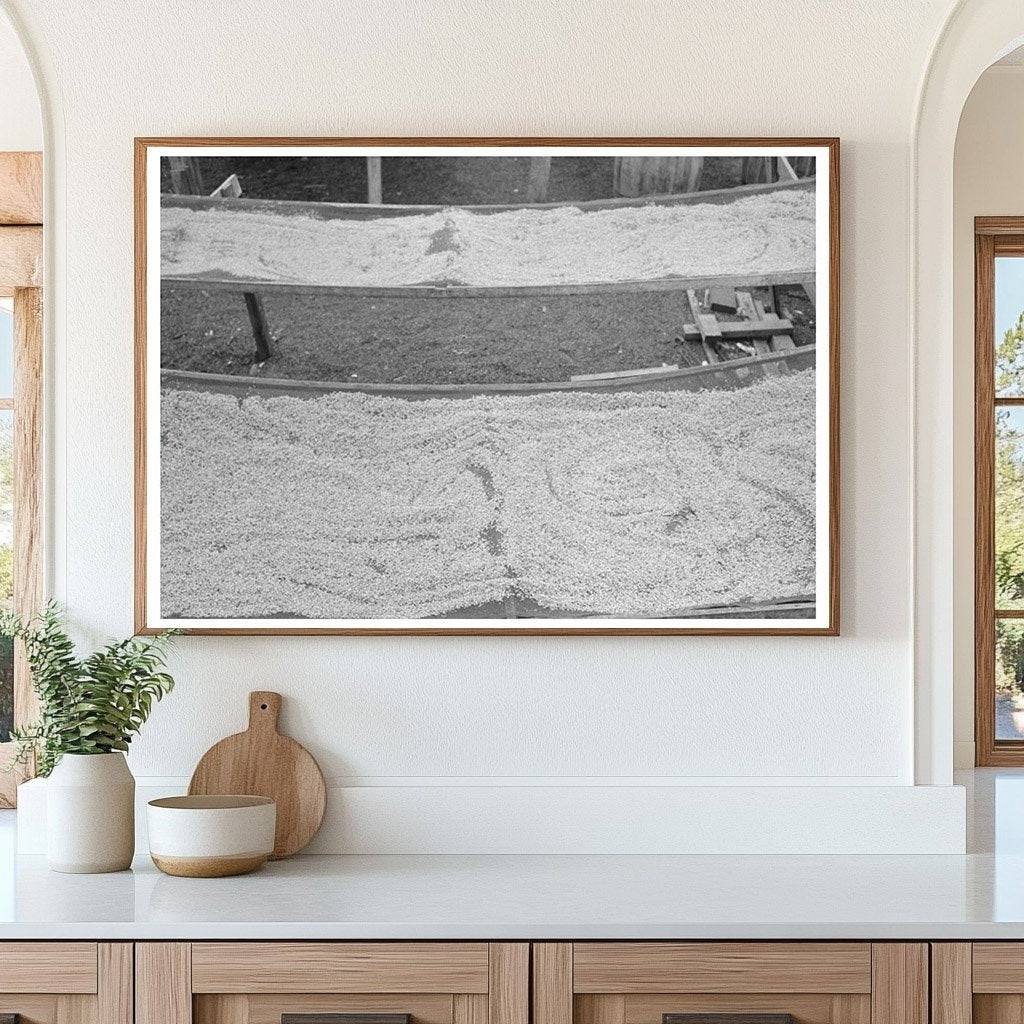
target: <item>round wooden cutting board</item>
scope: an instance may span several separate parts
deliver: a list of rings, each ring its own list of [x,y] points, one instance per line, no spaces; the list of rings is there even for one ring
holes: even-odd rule
[[[288,857],[303,849],[318,832],[325,812],[326,792],[323,776],[315,759],[296,741],[278,732],[278,721],[282,703],[282,695],[272,692],[252,692],[249,697],[249,723],[246,731],[229,736],[215,744],[200,760],[192,776],[188,791],[190,795],[235,794],[262,796],[274,799],[277,805],[276,835],[272,859]]]

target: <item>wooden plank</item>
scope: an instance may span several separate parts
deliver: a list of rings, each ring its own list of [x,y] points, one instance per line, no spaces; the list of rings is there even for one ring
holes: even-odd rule
[[[57,997],[56,1004],[56,1024],[97,1024],[97,1001],[95,996],[89,995],[80,995],[62,994]]]
[[[862,993],[871,992],[871,949],[868,943],[576,943],[574,949],[574,990],[586,993],[609,992],[635,993],[652,992],[841,992]]]
[[[570,382],[576,382],[610,380],[620,380],[634,378],[641,378],[653,375],[660,374],[680,369],[677,364],[655,367],[613,371],[593,374],[579,374],[570,376]]]
[[[14,609],[25,620],[39,612],[42,606],[43,556],[42,518],[43,479],[42,456],[43,383],[43,339],[42,292],[38,289],[17,289],[14,302],[14,401],[17,411],[14,422],[13,538],[14,580]],[[38,701],[32,686],[31,675],[23,645],[20,641],[15,648],[14,680],[15,690],[15,723],[25,725],[37,719]]]
[[[193,997],[193,1024],[251,1024],[250,1009],[254,998],[243,994],[224,994],[216,995],[204,994]],[[283,1009],[279,1008],[272,1019],[272,1024],[280,1024],[283,1013],[294,1008],[291,1004]]]
[[[194,992],[292,992],[307,993],[330,992],[422,992],[488,992],[488,949],[486,943],[409,942],[405,943],[318,943],[314,942],[246,943],[195,943],[192,947],[192,984]]]
[[[0,225],[41,225],[43,220],[43,171],[42,152],[16,152],[0,152]]]
[[[275,294],[306,294],[393,298],[428,298],[447,299],[540,296],[559,296],[695,290],[723,283],[749,287],[764,287],[774,283],[800,285],[814,280],[814,272],[784,272],[750,275],[712,275],[683,278],[664,278],[638,281],[535,285],[491,286],[416,284],[405,286],[359,286],[314,284],[200,275],[194,276],[167,275],[161,278],[161,287],[220,291],[245,292]]]
[[[932,943],[930,949],[930,990],[931,1024],[972,1024],[973,1009],[972,990],[972,954],[970,942],[954,943]]]
[[[832,1013],[831,1024],[871,1024],[871,997],[867,995],[845,994],[838,994],[832,997]]]
[[[459,993],[452,996],[452,1024],[488,1024],[488,996],[484,994],[473,994]],[[421,1017],[417,1014],[417,1024]]]
[[[216,198],[241,198],[243,191],[240,182],[236,174],[231,174],[211,193],[211,197]]]
[[[533,943],[533,1024],[573,1024],[573,948],[571,943]]]
[[[871,1024],[929,1024],[929,972],[928,949],[926,943],[873,943],[871,949],[872,971],[872,991]]]
[[[382,202],[382,158],[378,156],[366,156],[367,174],[367,203],[379,206]]]
[[[134,1024],[134,948],[132,943],[100,943],[97,952],[98,983],[96,1017],[98,1024]]]
[[[791,322],[784,320],[756,320],[749,320],[726,322],[719,322],[718,327],[721,336],[726,339],[737,338],[770,338],[774,333],[792,328]],[[697,324],[684,324],[684,337],[690,340],[696,340],[701,336]]]
[[[163,943],[153,942],[142,942],[135,945],[135,1024],[192,1024],[192,1000],[190,944],[178,942]]]
[[[737,312],[738,298],[736,289],[725,286],[712,286],[710,290],[709,302],[711,310],[733,314]]]
[[[574,996],[574,1008],[575,1024],[625,1024],[625,996],[616,994],[579,994]]]
[[[528,178],[526,192],[527,203],[532,204],[546,202],[549,185],[551,162],[551,156],[529,157]]]
[[[42,228],[37,226],[0,226],[0,284],[8,294],[12,289],[27,288],[37,288],[42,285],[43,267],[43,243]]]
[[[498,942],[489,944],[488,1001],[488,1014],[489,1024],[529,1024],[530,1004],[529,996],[530,986],[530,959],[528,943]]]
[[[407,398],[424,397],[470,397],[481,394],[535,394],[560,391],[585,391],[645,386],[654,383],[663,384],[720,373],[725,366],[730,370],[758,366],[788,358],[785,354],[770,353],[708,366],[693,366],[647,374],[641,377],[629,376],[578,382],[568,382],[489,384],[382,384],[300,380],[252,377],[245,375],[210,374],[193,371],[161,370],[161,381],[164,385],[187,389],[234,393],[286,394],[309,397],[319,393],[348,392],[398,396]],[[795,354],[802,357],[815,356],[816,346],[802,346]]]
[[[0,993],[47,993],[92,994],[97,993],[97,944],[93,942],[4,942],[0,948]]]
[[[1016,942],[986,942],[973,944],[972,959],[972,988],[975,993],[1024,993],[1024,943]]]
[[[782,154],[777,157],[778,162],[777,166],[778,168],[780,180],[788,180],[793,181],[798,180],[799,177],[789,160]]]

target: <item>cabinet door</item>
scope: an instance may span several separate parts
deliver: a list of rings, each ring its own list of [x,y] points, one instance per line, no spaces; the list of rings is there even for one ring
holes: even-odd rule
[[[206,943],[139,943],[136,948],[136,1024],[528,1024],[529,984],[529,946],[524,943],[452,943],[430,942],[377,943],[261,942],[214,942]]]
[[[1024,1020],[1024,942],[977,942],[973,943],[932,943],[932,1024],[1008,1024]]]
[[[0,1017],[25,1024],[132,1024],[132,945],[127,943],[63,942],[0,942]]]
[[[533,996],[534,1024],[928,1024],[928,952],[926,944],[816,943],[608,942],[604,943],[538,943],[533,948]]]

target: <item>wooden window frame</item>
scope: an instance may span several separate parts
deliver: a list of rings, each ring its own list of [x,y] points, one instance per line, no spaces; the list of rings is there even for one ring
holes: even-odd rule
[[[41,607],[43,583],[42,534],[42,383],[43,361],[42,307],[42,157],[41,153],[0,152],[0,296],[14,299],[14,473],[13,494],[14,516],[14,608],[23,618],[34,614]],[[24,725],[36,717],[37,705],[23,648],[18,644],[14,656],[14,724]],[[14,744],[0,742],[0,807],[15,807],[17,786],[32,774],[32,765],[13,767]]]

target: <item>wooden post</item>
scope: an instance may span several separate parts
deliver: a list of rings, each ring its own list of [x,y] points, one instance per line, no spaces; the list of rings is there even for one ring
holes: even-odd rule
[[[250,323],[255,344],[255,363],[263,363],[271,357],[270,336],[261,299],[256,293],[244,292],[243,297]],[[237,175],[232,174],[211,193],[212,197],[225,199],[238,198],[242,196],[242,188]]]
[[[382,202],[382,157],[367,156],[366,160],[368,184],[367,191],[367,203],[379,206]]]
[[[526,200],[528,203],[545,202],[547,198],[549,183],[551,163],[551,156],[529,157],[529,164]]]
[[[187,194],[200,195],[204,194],[202,175],[196,158],[177,156],[168,157],[172,186],[172,190],[177,194]]]

